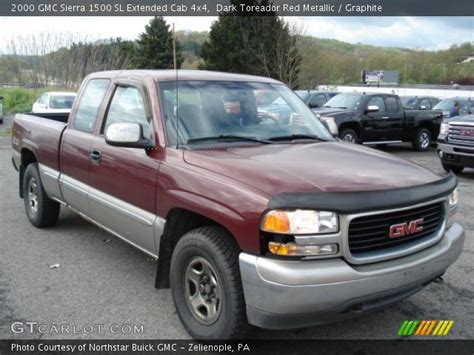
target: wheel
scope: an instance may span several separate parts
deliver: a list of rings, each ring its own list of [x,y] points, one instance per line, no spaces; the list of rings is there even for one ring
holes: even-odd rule
[[[178,242],[172,254],[170,277],[172,295],[179,318],[188,332],[193,338],[205,340],[218,339],[229,339],[241,337],[248,324],[246,319],[245,306],[238,259],[239,249],[232,237],[224,230],[218,227],[202,227],[186,233]]]
[[[415,138],[412,143],[414,149],[418,151],[427,151],[432,143],[432,139],[431,134],[429,130],[425,128],[421,128],[417,133],[416,137]]]
[[[350,129],[343,129],[340,134],[339,136],[342,141],[351,143],[356,144],[357,144],[359,139],[357,134],[354,130]]]
[[[453,165],[443,162],[442,161],[442,166],[445,171],[448,172],[452,171],[453,173],[457,174],[461,173],[464,169],[464,167],[463,166]]]
[[[49,198],[45,192],[42,185],[37,163],[33,163],[28,165],[25,171],[23,182],[24,202],[28,219],[35,226],[39,228],[50,227],[56,224],[59,215],[60,209],[59,203]]]

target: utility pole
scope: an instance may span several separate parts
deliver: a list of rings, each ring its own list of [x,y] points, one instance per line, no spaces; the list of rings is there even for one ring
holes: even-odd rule
[[[172,26],[173,32],[173,58],[174,70],[177,70],[177,65],[176,48],[176,38],[175,25],[173,22],[173,28]]]

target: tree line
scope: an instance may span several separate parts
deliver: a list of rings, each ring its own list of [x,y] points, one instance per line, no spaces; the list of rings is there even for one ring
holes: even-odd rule
[[[309,89],[321,84],[336,84],[360,83],[360,71],[366,69],[399,70],[401,83],[409,84],[423,83],[436,84],[449,84],[453,83],[474,85],[474,62],[463,63],[474,51],[474,43],[465,43],[440,51],[411,50],[400,48],[389,48],[347,43],[334,40],[321,39],[304,35],[301,30],[291,26],[275,13],[270,16],[260,16],[256,13],[245,17],[223,12],[208,32],[177,31],[176,36],[176,63],[178,68],[215,70],[266,76],[280,80],[293,88]],[[170,69],[174,67],[173,48],[174,35],[169,25],[162,17],[155,17],[147,24],[137,40],[133,41],[116,38],[105,40],[92,40],[62,33],[33,35],[28,38],[16,38],[11,40],[7,49],[8,55],[0,56],[0,85],[7,84],[36,87],[56,87],[75,89],[86,75],[94,71],[126,69]],[[247,0],[265,5],[269,0]]]

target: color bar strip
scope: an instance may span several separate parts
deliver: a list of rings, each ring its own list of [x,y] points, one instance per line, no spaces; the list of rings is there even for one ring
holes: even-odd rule
[[[454,323],[453,319],[452,321],[451,319],[448,323],[448,326],[447,324],[446,328],[443,333],[443,336],[446,336],[448,334]]]
[[[416,336],[420,335],[421,332],[426,323],[426,322],[424,319],[419,325],[414,335]]]
[[[404,334],[405,329],[407,326],[409,322],[410,321],[405,320],[402,324],[397,334],[399,336],[403,336]]]
[[[444,322],[440,321],[437,324],[437,325],[432,335],[434,336],[438,335],[440,328],[441,330],[442,324]]]

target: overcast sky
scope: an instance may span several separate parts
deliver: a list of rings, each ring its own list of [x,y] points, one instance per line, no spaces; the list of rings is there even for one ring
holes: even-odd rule
[[[444,49],[456,43],[469,42],[474,42],[474,17],[290,17],[286,19],[304,29],[304,34],[318,37],[335,39],[352,43],[360,43],[384,46],[429,49]],[[53,33],[64,32],[73,34],[93,40],[102,38],[119,37],[127,39],[135,39],[150,18],[144,17],[0,17],[0,53],[6,53],[7,44],[12,37],[43,33]],[[169,23],[175,22],[177,30],[190,30],[203,31],[208,30],[217,17],[165,17]]]

